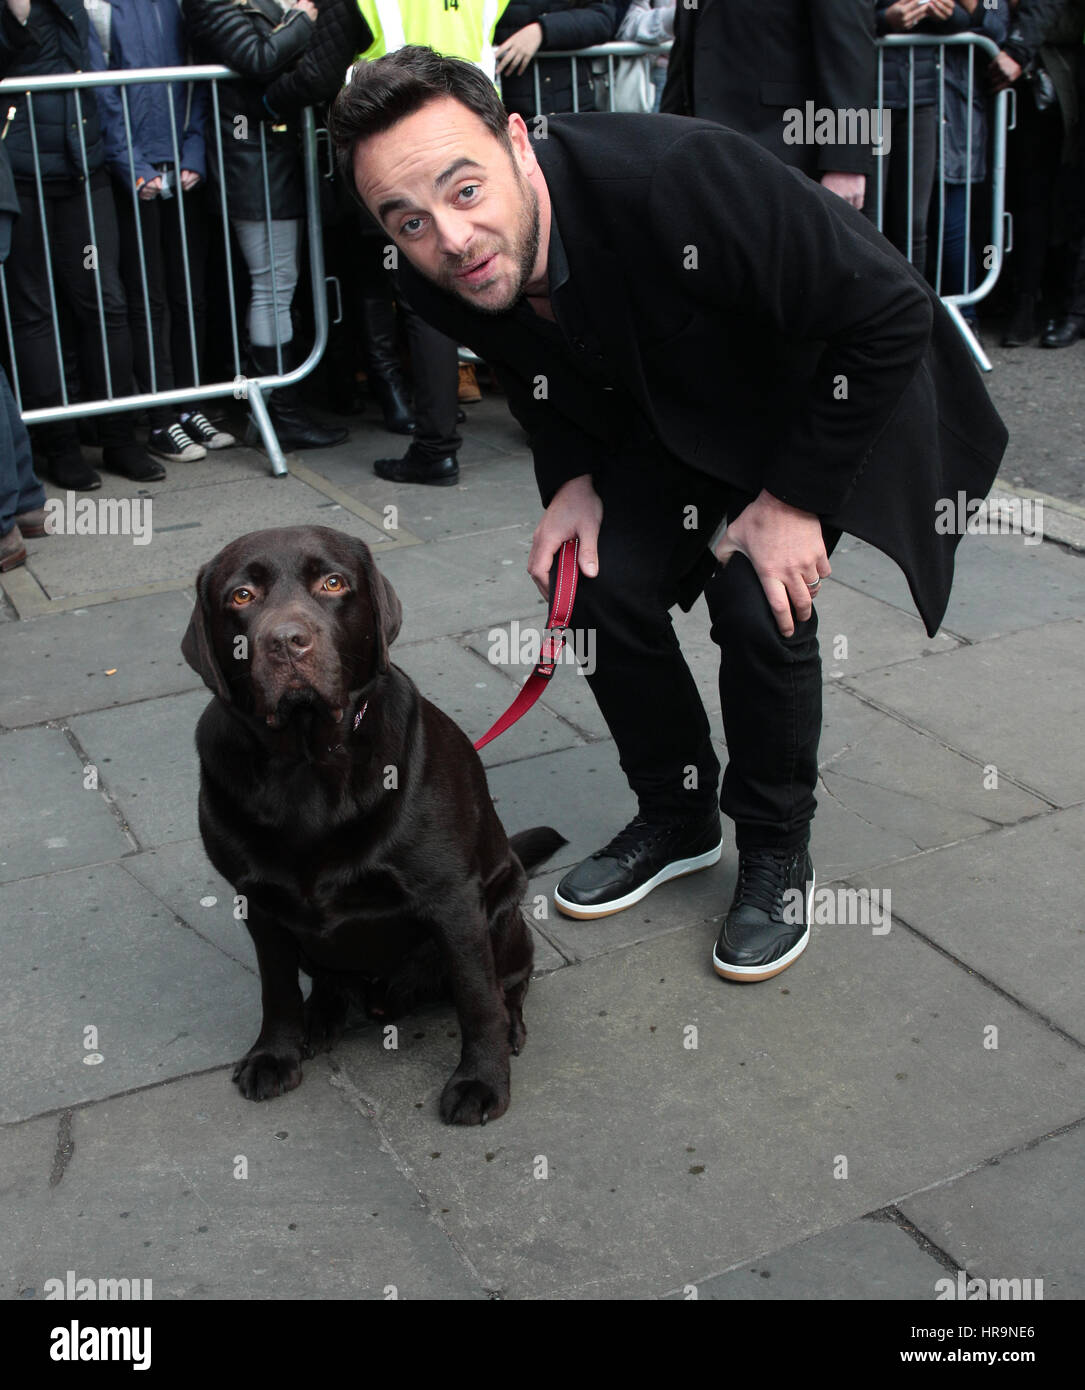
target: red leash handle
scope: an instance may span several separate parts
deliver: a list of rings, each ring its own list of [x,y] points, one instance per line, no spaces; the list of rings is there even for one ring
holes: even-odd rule
[[[534,705],[553,674],[565,641],[575,599],[578,575],[578,537],[563,543],[559,552],[557,577],[547,625],[547,632],[541,647],[539,660],[509,708],[474,745],[477,752],[504,732]]]

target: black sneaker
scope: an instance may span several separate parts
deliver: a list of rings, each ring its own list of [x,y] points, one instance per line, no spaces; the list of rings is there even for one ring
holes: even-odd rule
[[[147,446],[148,453],[167,462],[176,461],[196,461],[206,457],[206,448],[189,436],[185,428],[179,422],[170,426],[153,429],[149,434]]]
[[[216,427],[203,413],[197,411],[189,413],[181,413],[180,422],[186,434],[195,442],[208,450],[217,450],[236,446],[237,440],[233,435]]]
[[[107,471],[118,474],[132,481],[143,482],[157,481],[166,477],[166,472],[162,465],[151,459],[141,447],[133,443],[124,445],[104,447],[102,451],[102,467]]]
[[[720,859],[722,843],[719,815],[715,809],[706,820],[661,823],[648,821],[640,814],[604,847],[577,866],[558,883],[554,896],[555,904],[564,915],[580,919],[592,919],[616,913],[640,901],[656,887],[669,880],[713,865]]]
[[[737,982],[753,982],[770,978],[790,966],[804,951],[809,941],[809,918],[815,879],[814,870],[806,847],[798,850],[754,849],[740,852],[738,875],[734,896],[713,952],[713,967],[720,976]]]

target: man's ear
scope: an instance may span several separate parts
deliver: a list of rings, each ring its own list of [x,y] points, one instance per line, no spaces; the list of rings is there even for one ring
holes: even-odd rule
[[[230,702],[231,697],[215,653],[210,622],[210,608],[208,591],[210,575],[214,562],[200,568],[196,583],[196,599],[188,627],[181,642],[181,651],[188,665],[198,673],[211,691],[219,698],[226,702]]]
[[[402,620],[402,607],[393,587],[378,569],[368,546],[357,538],[347,537],[351,544],[361,577],[368,586],[377,635],[377,674],[384,674],[389,668],[388,648],[398,635]]]

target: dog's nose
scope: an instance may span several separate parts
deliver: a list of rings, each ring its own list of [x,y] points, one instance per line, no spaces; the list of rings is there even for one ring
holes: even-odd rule
[[[310,651],[313,643],[313,634],[303,625],[296,622],[288,622],[277,625],[266,634],[265,640],[270,652],[273,656],[296,658],[303,656]]]

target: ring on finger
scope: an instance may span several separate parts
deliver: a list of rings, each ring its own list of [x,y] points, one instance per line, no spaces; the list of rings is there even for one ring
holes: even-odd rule
[[[822,582],[822,577],[819,576],[817,580],[813,582],[804,580],[812,596],[818,591]]]

